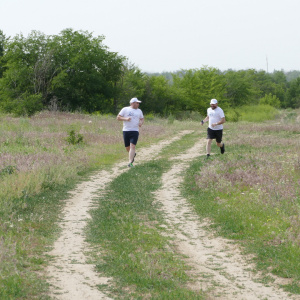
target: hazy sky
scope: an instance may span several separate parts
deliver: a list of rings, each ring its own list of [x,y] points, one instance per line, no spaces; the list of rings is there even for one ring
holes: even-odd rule
[[[207,66],[225,70],[230,68],[235,70],[253,68],[258,70],[262,69],[270,72],[274,70],[300,70],[300,0],[176,0],[45,0],[0,0],[0,28],[6,36],[14,36],[20,33],[26,36],[33,30],[38,30],[47,35],[59,34],[61,30],[68,28],[92,32],[94,36],[105,35],[104,44],[108,46],[110,50],[126,57],[143,71],[153,72],[174,71],[182,69],[199,68]]]

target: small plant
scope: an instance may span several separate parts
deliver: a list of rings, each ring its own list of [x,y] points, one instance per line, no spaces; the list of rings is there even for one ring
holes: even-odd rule
[[[0,170],[0,176],[3,176],[12,174],[16,172],[17,171],[17,167],[9,165],[10,166],[7,166]]]
[[[169,114],[167,121],[168,124],[173,124],[175,120],[175,117],[171,114]]]
[[[68,133],[69,135],[66,140],[69,144],[74,145],[81,144],[83,141],[83,135],[79,134],[80,133],[76,134],[75,131],[76,130],[72,130]]]

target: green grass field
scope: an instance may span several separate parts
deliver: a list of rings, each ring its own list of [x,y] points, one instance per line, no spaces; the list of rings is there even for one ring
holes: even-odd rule
[[[0,299],[48,299],[47,293],[48,287],[44,272],[49,260],[45,253],[59,234],[57,223],[68,191],[95,171],[104,168],[108,168],[118,161],[128,159],[122,143],[121,124],[109,116],[92,116],[79,114],[43,112],[31,118],[15,118],[5,115],[0,116],[0,259]],[[212,230],[241,244],[247,253],[255,254],[256,271],[261,270],[268,280],[268,272],[289,279],[284,289],[300,294],[300,267],[299,263],[300,245],[300,200],[299,196],[300,176],[300,138],[299,111],[283,111],[272,121],[225,123],[224,140],[226,144],[226,154],[221,156],[214,146],[216,154],[208,161],[202,157],[194,161],[186,171],[185,183],[182,193],[192,204],[200,217],[209,217],[212,222]],[[167,158],[185,151],[200,137],[205,138],[205,128],[199,126],[199,122],[188,121],[180,122],[153,118],[143,127],[138,147],[148,146],[160,140],[174,136],[182,129],[191,129],[196,131],[167,147],[161,154],[161,160],[149,162],[117,177],[110,185],[107,192],[99,198],[99,208],[93,211],[93,217],[87,229],[87,236],[90,244],[105,250],[105,257],[99,257],[94,253],[91,257],[99,271],[115,279],[114,289],[99,287],[118,297],[141,299],[146,296],[150,299],[203,299],[206,295],[187,289],[187,283],[192,280],[187,274],[188,268],[163,233],[163,218],[153,201],[153,192],[159,187],[162,173],[170,167]],[[83,136],[83,143],[68,143],[71,130]],[[139,197],[131,197],[132,191]],[[132,171],[137,175],[132,180]],[[130,192],[124,193],[127,188]]]

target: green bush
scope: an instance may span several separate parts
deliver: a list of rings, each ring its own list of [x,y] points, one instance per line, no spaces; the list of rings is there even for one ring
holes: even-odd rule
[[[78,133],[77,135],[75,132],[75,130],[71,130],[68,134],[68,135],[67,139],[66,139],[69,144],[74,145],[81,144],[83,141],[83,137],[82,135]]]
[[[155,119],[155,117],[153,113],[149,113],[145,115],[145,119],[148,121],[154,121]]]
[[[180,111],[175,114],[175,118],[178,120],[189,120],[198,121],[200,122],[204,117],[197,111]]]
[[[173,124],[175,120],[175,117],[171,114],[170,113],[167,120],[168,124]]]
[[[17,171],[17,167],[15,166],[10,165],[8,166],[7,166],[0,170],[0,176],[9,175],[15,173]]]
[[[18,117],[21,116],[31,116],[35,114],[37,112],[43,110],[42,95],[40,94],[36,94],[32,95],[27,92],[25,92],[17,98],[13,99],[9,98],[9,97],[3,100],[2,99],[1,106],[3,111],[9,113],[11,113]]]
[[[268,95],[267,93],[264,97],[260,99],[259,104],[262,105],[268,105],[276,108],[280,108],[281,104],[279,98],[277,96],[273,95],[270,92]]]
[[[241,115],[239,120],[243,121],[254,122],[261,122],[269,120],[274,120],[278,114],[278,110],[275,108],[269,105],[252,105],[254,106],[248,105],[250,106],[244,106],[236,110]]]
[[[225,115],[226,121],[231,122],[238,122],[240,118],[240,114],[237,110],[233,109],[228,110],[230,111],[225,112]]]

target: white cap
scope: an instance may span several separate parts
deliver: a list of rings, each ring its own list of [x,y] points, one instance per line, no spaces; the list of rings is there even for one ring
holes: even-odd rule
[[[211,99],[210,104],[217,104],[219,102],[215,99]]]
[[[130,104],[135,102],[139,103],[143,102],[137,99],[138,98],[133,98],[130,100]]]

